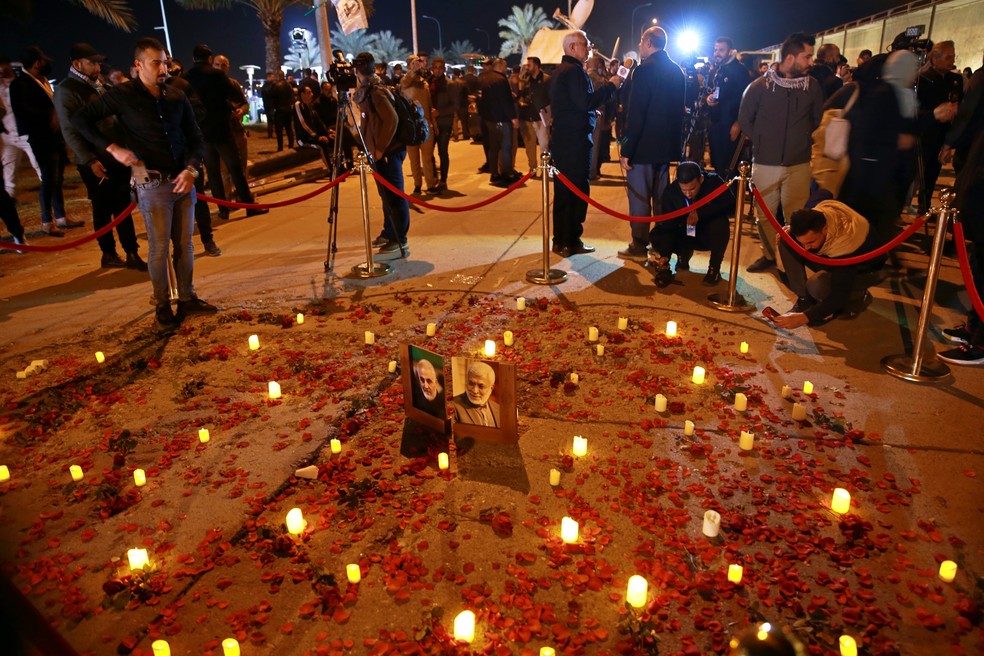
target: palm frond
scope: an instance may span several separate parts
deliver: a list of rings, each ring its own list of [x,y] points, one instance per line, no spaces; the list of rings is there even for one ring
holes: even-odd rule
[[[75,4],[81,6],[90,13],[127,32],[132,32],[137,26],[137,22],[132,10],[126,0],[70,0]]]

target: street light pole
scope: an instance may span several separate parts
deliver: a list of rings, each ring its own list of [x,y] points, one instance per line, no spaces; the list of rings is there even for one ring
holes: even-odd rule
[[[630,43],[630,48],[635,46],[638,41],[635,35],[635,20],[636,12],[640,9],[651,6],[654,3],[648,2],[637,6],[633,9],[631,17],[630,30],[629,36],[630,38],[629,45]]]
[[[475,28],[475,31],[481,32],[486,36],[487,42],[487,54],[491,56],[491,39],[489,34],[486,30],[479,28]]]
[[[439,20],[433,17],[425,15],[421,15],[421,18],[432,20],[434,20],[437,25],[439,41],[439,50],[443,51],[443,45],[441,25]]]
[[[175,54],[172,49],[169,35],[169,31],[164,6],[164,0],[160,0],[160,3],[163,26],[157,26],[155,29],[163,30],[165,38],[165,42],[168,52],[173,56]]]

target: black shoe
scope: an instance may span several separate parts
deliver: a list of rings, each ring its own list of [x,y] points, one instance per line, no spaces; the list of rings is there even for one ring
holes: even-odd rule
[[[500,175],[496,176],[491,176],[489,180],[489,184],[493,186],[500,187],[508,187],[509,185],[508,180]]]
[[[805,297],[799,297],[788,313],[804,313],[816,305],[817,301],[811,297],[807,296]]]
[[[570,248],[566,246],[562,246],[562,247],[554,251],[557,255],[563,258],[566,258],[573,254]]]
[[[190,314],[210,314],[218,312],[218,307],[204,301],[196,296],[193,296],[189,301],[177,301],[177,315],[181,318]]]
[[[265,208],[256,208],[252,209],[246,209],[246,218],[257,216],[264,215],[269,213],[269,209]]]
[[[562,250],[566,249],[564,245],[558,242],[554,241],[552,245],[552,252],[556,254],[560,255]]]
[[[26,245],[26,239],[23,233],[20,236],[12,235],[12,239],[15,244],[20,245]],[[13,251],[18,254],[24,254],[24,251],[16,249]]]
[[[216,257],[222,255],[222,251],[213,240],[209,240],[203,244],[206,253],[210,256]]]
[[[479,167],[477,172],[481,174],[482,173],[489,173],[490,170],[488,164],[486,164],[488,163],[484,164]]]
[[[148,271],[148,266],[146,262],[144,262],[137,252],[126,253],[126,268],[144,272]]]
[[[969,343],[971,336],[971,332],[966,328],[966,322],[952,328],[944,328],[941,332],[944,338],[949,341],[958,344],[965,344]]]
[[[401,242],[394,240],[388,240],[379,247],[379,253],[390,253],[400,251],[402,246],[404,250],[407,248],[408,242],[404,241],[401,245]]]
[[[126,268],[127,264],[115,251],[108,253],[103,253],[101,260],[101,268]]]
[[[716,267],[709,267],[707,272],[703,280],[703,284],[706,286],[714,286],[721,282],[722,278],[719,269]],[[679,264],[677,267],[679,271]]]
[[[984,364],[984,349],[969,344],[965,344],[956,348],[944,351],[937,354],[939,359],[952,364],[961,365],[977,365]]]
[[[412,193],[416,195],[421,193],[421,189],[422,189],[420,185],[416,185],[414,188]]]
[[[157,328],[162,331],[168,331],[173,330],[179,327],[180,322],[172,310],[170,303],[167,304],[157,305],[155,315]]]
[[[219,207],[219,219],[224,221],[228,221],[230,217],[230,212],[228,208],[224,207]]]
[[[656,272],[654,276],[654,282],[657,288],[661,289],[667,287],[673,282],[674,276],[667,263],[664,263]]]
[[[690,256],[685,257],[681,257],[678,255],[675,269],[677,272],[684,271],[690,271]]]
[[[842,317],[846,319],[853,319],[860,315],[873,302],[873,298],[869,291],[865,290],[862,294],[853,296],[845,306],[842,313]]]
[[[752,263],[745,269],[749,272],[761,272],[769,269],[775,266],[775,260],[762,256]]]
[[[580,244],[569,247],[569,251],[571,255],[578,254],[587,254],[592,253],[596,251],[595,247],[586,245],[582,243]]]
[[[515,183],[524,177],[517,171],[513,170],[507,174],[503,175],[504,179],[511,183]]]

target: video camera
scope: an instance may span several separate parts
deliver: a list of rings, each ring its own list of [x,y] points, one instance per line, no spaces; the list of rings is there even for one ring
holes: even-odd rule
[[[339,92],[349,91],[357,87],[358,83],[353,65],[345,59],[343,51],[337,49],[333,51],[333,60],[326,73],[326,77]]]
[[[907,28],[896,36],[891,45],[891,50],[895,51],[904,49],[913,52],[917,57],[921,66],[925,62],[927,55],[932,49],[933,45],[933,41],[921,38],[925,29],[925,25],[918,25]]]

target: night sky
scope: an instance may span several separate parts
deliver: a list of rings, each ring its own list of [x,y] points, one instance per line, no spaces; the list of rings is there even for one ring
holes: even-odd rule
[[[677,58],[676,37],[685,27],[701,35],[701,54],[709,54],[714,37],[725,34],[733,37],[739,50],[750,50],[778,43],[792,31],[819,31],[905,3],[898,0],[830,0],[823,2],[748,0],[688,0],[671,2],[656,0],[636,12],[636,32],[643,23],[656,16],[671,35],[670,55]],[[69,65],[68,50],[74,41],[87,41],[111,57],[111,64],[126,69],[132,58],[132,44],[137,36],[152,35],[163,39],[163,31],[153,29],[161,23],[159,0],[130,0],[140,24],[136,33],[128,34],[112,27],[67,0],[34,0],[35,17],[26,24],[0,18],[0,48],[16,61],[25,45],[38,44],[54,59],[54,77],[61,78],[61,70]],[[264,65],[262,29],[254,13],[243,5],[219,12],[188,11],[178,7],[174,0],[164,0],[175,57],[190,63],[192,46],[206,42],[215,52],[228,55],[235,69],[242,64]],[[444,46],[455,40],[469,39],[481,51],[487,50],[487,37],[475,28],[488,31],[494,50],[499,47],[497,20],[507,14],[516,1],[417,0],[419,46],[424,50],[438,47],[437,27],[434,21],[421,19],[420,15],[434,16],[441,24]],[[594,10],[584,28],[602,53],[610,56],[617,35],[623,39],[620,51],[624,54],[633,9],[645,3],[638,0],[596,0]],[[375,0],[376,14],[370,20],[370,31],[390,30],[411,46],[410,0]],[[306,8],[295,7],[286,11],[282,44],[286,44],[290,27],[302,27],[315,31],[314,14],[306,15]],[[559,6],[566,14],[567,0],[532,1],[549,15]]]

